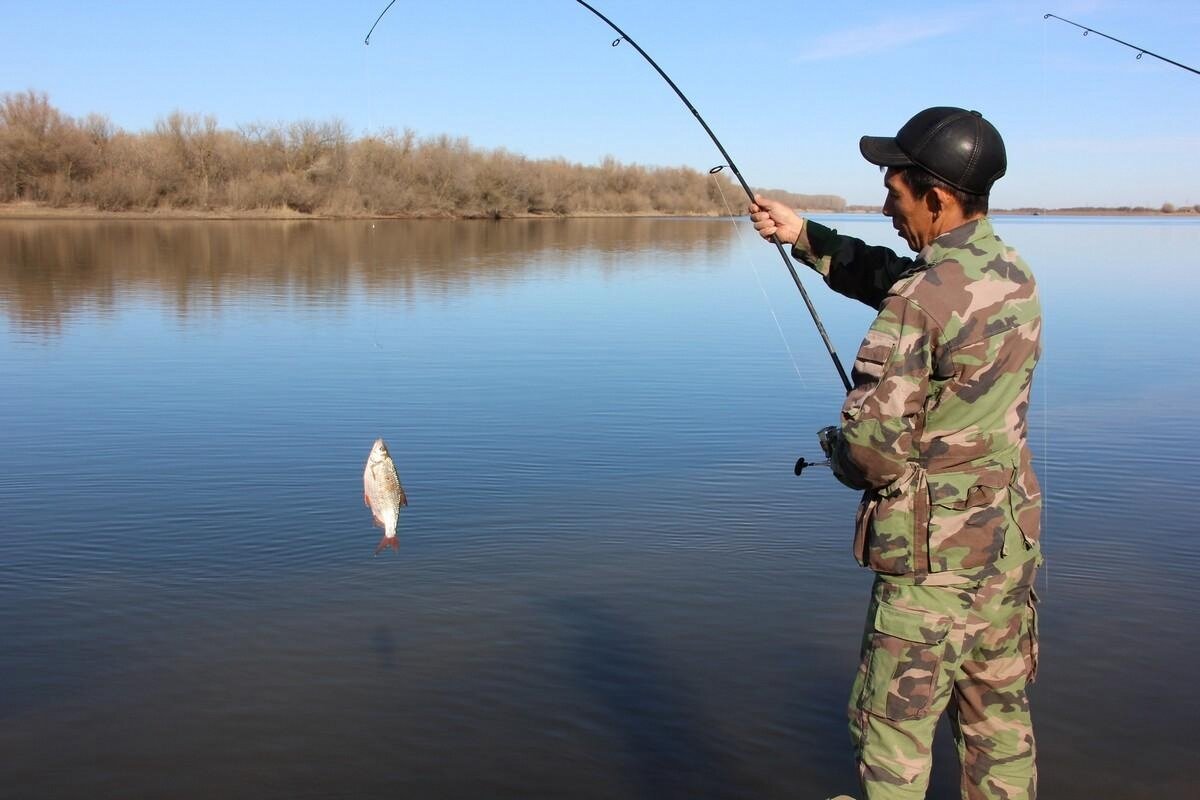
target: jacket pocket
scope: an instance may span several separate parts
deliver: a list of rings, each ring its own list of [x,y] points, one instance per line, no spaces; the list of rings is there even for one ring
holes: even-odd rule
[[[871,523],[879,498],[875,492],[867,491],[863,495],[856,513],[853,553],[856,560],[863,567],[870,565],[870,556],[868,545]]]
[[[1020,645],[1021,652],[1026,668],[1027,682],[1032,684],[1036,680],[1038,668],[1039,654],[1038,604],[1039,599],[1034,589],[1030,587],[1026,608]]]
[[[1007,554],[1010,537],[1020,531],[1015,522],[1010,497],[1010,485],[1013,469],[998,467],[967,471],[935,473],[928,476],[929,494],[931,506],[929,533],[930,566],[932,571],[972,569],[992,563]]]
[[[894,720],[909,720],[923,718],[931,712],[947,641],[952,625],[951,618],[881,603],[876,606],[867,665],[858,706],[862,710]]]
[[[880,490],[866,492],[859,508],[856,520],[855,554],[861,564],[879,573],[893,575],[924,574],[928,569],[927,539],[929,510],[925,470],[914,463],[902,477]]]
[[[1010,510],[1016,523],[1019,527],[1027,547],[1034,547],[1040,539],[1042,500],[1041,488],[1033,468],[1031,455],[1026,449],[1022,454],[1019,468],[1011,484],[1009,494]]]
[[[859,348],[852,366],[852,373],[854,388],[848,393],[842,410],[843,418],[847,420],[854,420],[859,417],[863,405],[877,387],[885,369],[897,347],[897,340],[893,337],[872,327],[867,333]]]

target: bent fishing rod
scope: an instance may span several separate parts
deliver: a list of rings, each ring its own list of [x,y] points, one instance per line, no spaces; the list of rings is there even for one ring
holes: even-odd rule
[[[1054,18],[1083,30],[1085,38],[1089,33],[1095,33],[1105,38],[1137,51],[1136,59],[1140,60],[1143,55],[1148,55],[1198,75],[1200,75],[1200,70],[1188,66],[1152,52],[1146,49],[1105,34],[1097,30],[1084,26],[1051,13],[1046,13],[1042,19]]]
[[[714,174],[728,166],[753,204],[755,195],[726,149],[696,108],[664,70],[630,37],[610,19],[584,0],[575,0],[619,34],[618,38],[611,43],[614,48],[624,41],[628,42],[654,69],[670,87],[693,115],[713,142],[725,160],[725,164],[712,168],[709,174]],[[776,247],[796,286],[799,291],[838,373],[845,390],[849,392],[853,387],[812,301],[778,235],[772,235],[771,240]],[[371,33],[396,0],[391,0],[373,24],[364,41],[368,46]]]

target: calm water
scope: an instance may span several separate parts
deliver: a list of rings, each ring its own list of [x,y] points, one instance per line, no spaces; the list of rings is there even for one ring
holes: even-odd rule
[[[62,222],[0,221],[0,796],[7,798],[702,798],[817,798],[857,789],[843,716],[871,577],[848,554],[855,495],[823,473],[791,476],[794,458],[816,455],[814,431],[836,419],[841,386],[779,258],[741,223],[692,219],[476,222]],[[1200,542],[1195,485],[1200,459],[1200,362],[1191,350],[1200,268],[1200,223],[1176,220],[999,218],[999,233],[1022,251],[1042,282],[1047,350],[1036,386],[1031,432],[1048,498],[1041,679],[1033,690],[1044,798],[1189,797],[1198,641]],[[401,516],[401,553],[371,558],[378,536],[361,501],[361,468],[376,435],[389,441],[412,505]],[[807,281],[843,359],[849,361],[872,313]],[[832,223],[847,232],[902,248],[883,220],[843,216]],[[952,744],[943,736],[931,797],[956,797]]]

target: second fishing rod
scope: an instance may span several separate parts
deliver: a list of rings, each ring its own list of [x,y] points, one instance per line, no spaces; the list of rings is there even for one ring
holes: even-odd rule
[[[750,201],[754,203],[754,193],[726,149],[696,108],[677,85],[643,48],[610,19],[584,0],[575,0],[581,5],[613,29],[620,37],[611,43],[615,47],[624,41],[634,48],[666,82],[697,120],[719,151],[725,162],[721,167],[714,168],[712,172],[718,171],[724,166],[728,166],[735,176]],[[825,329],[818,313],[796,269],[783,244],[777,236],[772,235],[771,239],[797,287],[836,369],[845,390],[849,392],[852,387],[850,380]]]

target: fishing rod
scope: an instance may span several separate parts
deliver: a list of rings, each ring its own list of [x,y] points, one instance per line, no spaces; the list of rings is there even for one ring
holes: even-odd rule
[[[727,165],[733,173],[750,201],[754,203],[754,194],[730,155],[699,112],[671,78],[666,73],[639,45],[611,20],[584,0],[575,0],[600,19],[615,31],[619,38],[611,42],[614,48],[623,40],[628,42],[654,69],[670,87],[694,116],[720,152],[726,163],[710,170],[713,175]],[[771,239],[798,289],[847,392],[853,387],[848,377],[815,307],[781,241],[776,234],[772,234]]]
[[[1136,59],[1140,60],[1143,55],[1148,55],[1198,75],[1200,75],[1200,70],[1188,66],[1152,52],[1146,49],[1105,34],[1097,30],[1084,26],[1051,13],[1046,13],[1042,19],[1054,18],[1083,30],[1085,38],[1089,33],[1094,33],[1134,50],[1138,52]]]
[[[693,115],[716,146],[726,163],[708,170],[713,175],[728,166],[737,179],[750,201],[754,203],[754,194],[730,155],[699,112],[664,70],[627,34],[606,16],[584,0],[575,0],[619,34],[618,38],[611,43],[614,48],[624,41],[628,42],[666,82]],[[840,360],[815,307],[780,239],[774,233],[771,238],[801,295],[836,369],[846,391],[850,391],[852,387],[850,380]],[[365,40],[368,45],[371,33],[396,0],[391,0],[376,20]]]
[[[379,15],[368,32],[364,40],[365,45],[369,46],[370,37],[378,23],[392,6],[396,0],[391,0]]]

